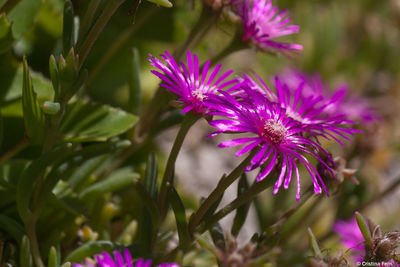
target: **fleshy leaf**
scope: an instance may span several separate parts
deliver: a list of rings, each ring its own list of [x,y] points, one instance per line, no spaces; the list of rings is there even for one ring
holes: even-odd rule
[[[33,266],[33,262],[31,254],[30,243],[30,242],[27,236],[23,236],[21,244],[20,257],[20,265],[26,267],[31,267]]]
[[[245,222],[250,206],[250,205],[251,204],[247,203],[237,208],[236,214],[234,218],[234,221],[232,227],[231,232],[233,236],[237,236]],[[244,172],[241,177],[238,183],[237,195],[238,197],[245,191],[249,188],[249,186],[247,180],[246,174]]]
[[[109,241],[97,241],[95,242],[90,242],[83,245],[73,251],[66,257],[65,261],[72,262],[82,262],[88,255],[92,255],[100,253],[104,251],[111,253],[115,247],[114,243],[113,243]]]
[[[132,172],[130,168],[125,168],[120,170],[116,171],[105,180],[96,183],[92,185],[87,188],[80,194],[80,198],[84,200],[94,199],[107,193],[115,191],[135,182],[139,178],[138,174]]]
[[[7,16],[12,23],[12,32],[16,39],[19,39],[33,24],[42,4],[42,0],[21,0],[11,11]]]
[[[5,52],[10,49],[14,41],[14,40],[11,29],[11,24],[6,17],[4,13],[2,14],[0,14],[0,54]]]
[[[173,209],[175,216],[178,233],[180,245],[181,249],[185,249],[190,245],[191,241],[190,235],[188,230],[188,226],[184,204],[176,191],[173,187],[170,187],[168,195],[169,196],[169,200]]]
[[[32,80],[29,74],[29,71],[26,59],[24,57],[23,68],[24,73],[23,78],[23,84],[22,101],[24,118],[25,128],[27,134],[29,138],[31,143],[36,144],[40,144],[44,137],[44,130],[45,132],[44,123],[44,115],[41,110],[38,102],[36,94],[33,89]]]
[[[13,239],[19,243],[19,241],[20,243],[24,233],[24,229],[23,226],[13,219],[4,215],[0,214],[0,229],[4,231],[6,233],[10,235]]]
[[[146,0],[148,1],[159,5],[165,7],[169,8],[173,6],[172,3],[167,0]]]
[[[99,141],[105,141],[114,136],[119,135],[125,132],[135,125],[137,117],[122,110],[115,108],[109,106],[91,103],[85,103],[81,101],[76,102],[67,106],[66,113],[61,124],[60,131],[63,136],[64,141],[82,142]]]

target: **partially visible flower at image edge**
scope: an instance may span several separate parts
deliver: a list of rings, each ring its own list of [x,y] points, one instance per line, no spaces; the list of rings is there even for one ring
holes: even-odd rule
[[[299,31],[299,25],[290,25],[290,18],[286,16],[289,11],[285,10],[279,13],[278,11],[278,7],[272,5],[272,0],[231,0],[232,5],[243,22],[243,32],[242,41],[249,41],[256,45],[259,49],[264,50],[272,49],[280,52],[285,55],[288,55],[288,52],[295,52],[303,49],[302,45],[282,42],[274,40],[276,38],[300,32]]]
[[[362,262],[365,253],[364,242],[365,242],[362,234],[358,226],[356,219],[354,218],[347,221],[339,220],[336,221],[333,227],[333,231],[337,233],[340,236],[343,246],[350,249],[354,252],[353,258],[355,262]]]
[[[209,96],[215,94],[218,90],[222,90],[231,87],[235,87],[238,83],[237,79],[232,79],[225,81],[228,76],[234,71],[232,70],[223,73],[220,77],[216,78],[222,66],[219,63],[209,74],[211,63],[209,60],[205,63],[203,68],[200,71],[198,56],[190,51],[187,52],[187,65],[181,62],[178,64],[170,54],[166,50],[164,54],[160,55],[162,59],[167,63],[165,64],[160,60],[150,54],[148,59],[153,67],[157,68],[160,71],[154,70],[150,71],[162,80],[161,86],[180,97],[178,100],[182,102],[184,106],[182,113],[186,113],[190,111],[201,115],[207,111],[207,100]]]
[[[126,249],[124,249],[122,254],[116,250],[113,252],[114,258],[108,253],[104,251],[100,254],[94,255],[94,260],[86,260],[83,264],[75,263],[72,264],[73,267],[151,267],[153,261],[140,258],[134,263],[130,252]],[[181,267],[176,263],[162,263],[156,267]]]
[[[256,179],[259,181],[265,179],[271,172],[278,163],[281,163],[280,167],[279,176],[274,187],[273,194],[276,194],[281,186],[288,189],[293,173],[295,173],[297,184],[296,200],[300,200],[300,177],[297,165],[300,163],[305,166],[313,179],[314,191],[318,194],[322,192],[321,186],[328,195],[327,189],[321,177],[313,165],[302,153],[304,153],[316,159],[323,164],[334,177],[334,175],[331,169],[313,150],[325,152],[317,143],[301,135],[304,131],[300,123],[287,116],[286,110],[277,103],[272,102],[264,95],[256,91],[249,88],[244,88],[250,100],[248,101],[241,101],[225,92],[220,92],[224,96],[214,97],[213,111],[209,112],[210,115],[222,116],[228,119],[216,119],[208,123],[218,129],[210,136],[214,136],[220,133],[250,133],[255,136],[240,138],[227,141],[220,143],[218,147],[230,147],[244,145],[235,155],[240,156],[254,149],[260,148],[251,160],[250,165],[245,168],[245,171],[251,171],[261,166],[261,170]]]
[[[347,248],[353,252],[352,257],[354,262],[358,264],[363,262],[365,254],[365,241],[363,236],[360,230],[355,217],[354,218],[346,221],[342,220],[337,220],[333,227],[333,231],[337,233],[340,236],[343,246]],[[387,266],[400,267],[399,263],[397,263],[393,260],[386,261],[386,265],[382,260],[382,263],[378,265],[373,266]]]

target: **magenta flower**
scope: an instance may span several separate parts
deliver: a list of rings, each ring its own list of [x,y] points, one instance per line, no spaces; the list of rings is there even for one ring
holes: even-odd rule
[[[353,123],[353,121],[346,119],[344,115],[337,112],[327,112],[335,105],[333,97],[329,102],[318,93],[311,94],[306,91],[310,89],[301,79],[297,84],[289,86],[281,81],[277,76],[275,79],[275,91],[272,91],[261,78],[257,76],[258,83],[244,73],[244,77],[242,81],[242,87],[246,86],[260,92],[268,97],[272,101],[278,103],[285,109],[288,116],[300,123],[304,131],[314,136],[322,136],[328,139],[332,138],[341,144],[343,143],[336,137],[341,137],[348,140],[357,130],[343,127],[344,125]]]
[[[322,81],[321,77],[317,74],[308,76],[298,71],[293,70],[291,71],[287,71],[279,75],[280,80],[287,85],[289,90],[293,92],[301,85],[303,86],[303,97],[318,96],[322,98],[321,103],[325,104],[324,111],[328,116],[341,116],[347,120],[351,120],[368,124],[377,121],[380,117],[372,108],[368,99],[349,93],[349,88],[345,85],[338,87],[332,94],[327,88]]]
[[[353,259],[355,263],[362,263],[365,255],[365,241],[363,236],[359,228],[355,217],[352,219],[347,221],[337,220],[333,227],[333,231],[337,233],[340,236],[343,246],[349,249],[353,252]],[[383,261],[374,265],[379,267],[388,266],[400,267],[399,263],[392,259],[386,262]]]
[[[140,258],[134,263],[130,253],[126,248],[123,252],[123,255],[119,252],[115,250],[114,253],[114,258],[108,253],[104,251],[100,254],[96,254],[94,257],[94,263],[90,261],[85,261],[84,265],[73,263],[73,267],[152,267],[152,260],[147,260]],[[156,267],[179,267],[179,265],[175,263],[162,263]]]
[[[161,71],[153,70],[151,72],[162,80],[161,86],[181,97],[178,100],[182,102],[185,106],[182,111],[184,113],[191,111],[195,113],[205,113],[207,110],[207,100],[209,96],[214,94],[218,91],[229,87],[229,86],[237,84],[237,80],[233,79],[225,81],[225,80],[233,71],[233,70],[223,73],[217,80],[216,77],[221,69],[221,65],[217,65],[211,72],[211,73],[207,79],[210,68],[211,62],[207,61],[201,71],[200,70],[198,58],[196,54],[192,54],[189,50],[187,53],[187,66],[182,62],[178,65],[171,55],[165,50],[165,55],[161,55],[162,59],[167,63],[165,64],[151,54],[148,60],[151,62],[151,65]]]
[[[278,7],[272,5],[272,0],[231,0],[232,5],[234,6],[239,16],[243,22],[244,33],[242,37],[243,41],[249,41],[256,45],[259,48],[263,50],[274,49],[286,55],[289,52],[294,52],[302,49],[302,45],[296,44],[286,43],[274,40],[276,38],[296,33],[299,31],[299,26],[295,25],[289,25],[291,19],[286,16],[288,12],[287,10],[278,13]]]
[[[333,231],[337,233],[340,236],[343,246],[350,249],[354,252],[353,258],[355,262],[362,262],[365,253],[364,242],[364,238],[358,226],[356,219],[354,218],[348,221],[344,221],[340,220],[336,221],[333,227]]]
[[[310,156],[316,159],[324,165],[330,173],[334,176],[330,167],[313,151],[321,151],[327,154],[317,143],[303,136],[304,130],[299,122],[288,116],[286,110],[279,104],[271,102],[266,96],[256,91],[249,88],[243,88],[250,100],[243,101],[225,92],[221,92],[222,96],[214,97],[213,110],[208,114],[213,115],[226,117],[228,119],[217,119],[210,122],[210,124],[218,129],[212,136],[221,133],[246,133],[251,136],[230,140],[219,144],[219,147],[230,147],[244,145],[244,147],[237,152],[235,156],[240,156],[254,149],[259,149],[251,160],[250,165],[245,168],[245,171],[250,171],[261,166],[261,170],[256,179],[259,181],[267,177],[276,166],[280,167],[279,175],[273,190],[273,194],[276,194],[283,184],[284,189],[288,188],[293,175],[296,175],[297,187],[296,200],[300,199],[300,179],[298,165],[300,163],[305,166],[312,178],[315,192],[317,194],[322,192],[321,186],[327,194],[325,185],[316,169],[312,164],[303,154]]]

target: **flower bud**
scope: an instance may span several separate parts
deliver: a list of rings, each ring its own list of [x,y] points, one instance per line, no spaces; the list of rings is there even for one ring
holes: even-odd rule
[[[43,111],[45,114],[52,115],[56,115],[60,110],[60,104],[56,102],[46,101],[43,106]]]

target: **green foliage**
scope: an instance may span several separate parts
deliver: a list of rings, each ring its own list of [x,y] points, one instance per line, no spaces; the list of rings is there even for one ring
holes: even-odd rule
[[[17,39],[21,38],[26,31],[31,27],[39,11],[42,4],[42,0],[20,0],[18,4],[13,8],[9,14],[7,14],[8,19],[12,22],[12,31],[15,38]]]
[[[110,106],[103,105],[92,103],[86,103],[82,101],[78,101],[67,106],[65,115],[61,123],[60,130],[65,141],[83,142],[104,141],[114,136],[119,135],[125,132],[135,125],[137,117],[122,110],[114,108]]]
[[[30,76],[28,66],[25,58],[24,60],[23,65],[23,72],[24,70],[23,79],[22,104],[23,108],[24,120],[26,132],[30,140],[34,144],[39,144],[43,141],[44,135],[44,115],[41,109],[35,92],[34,91],[32,81]]]
[[[14,41],[14,39],[11,28],[11,24],[8,20],[5,14],[3,13],[4,14],[0,14],[0,54],[5,52],[10,49]]]

